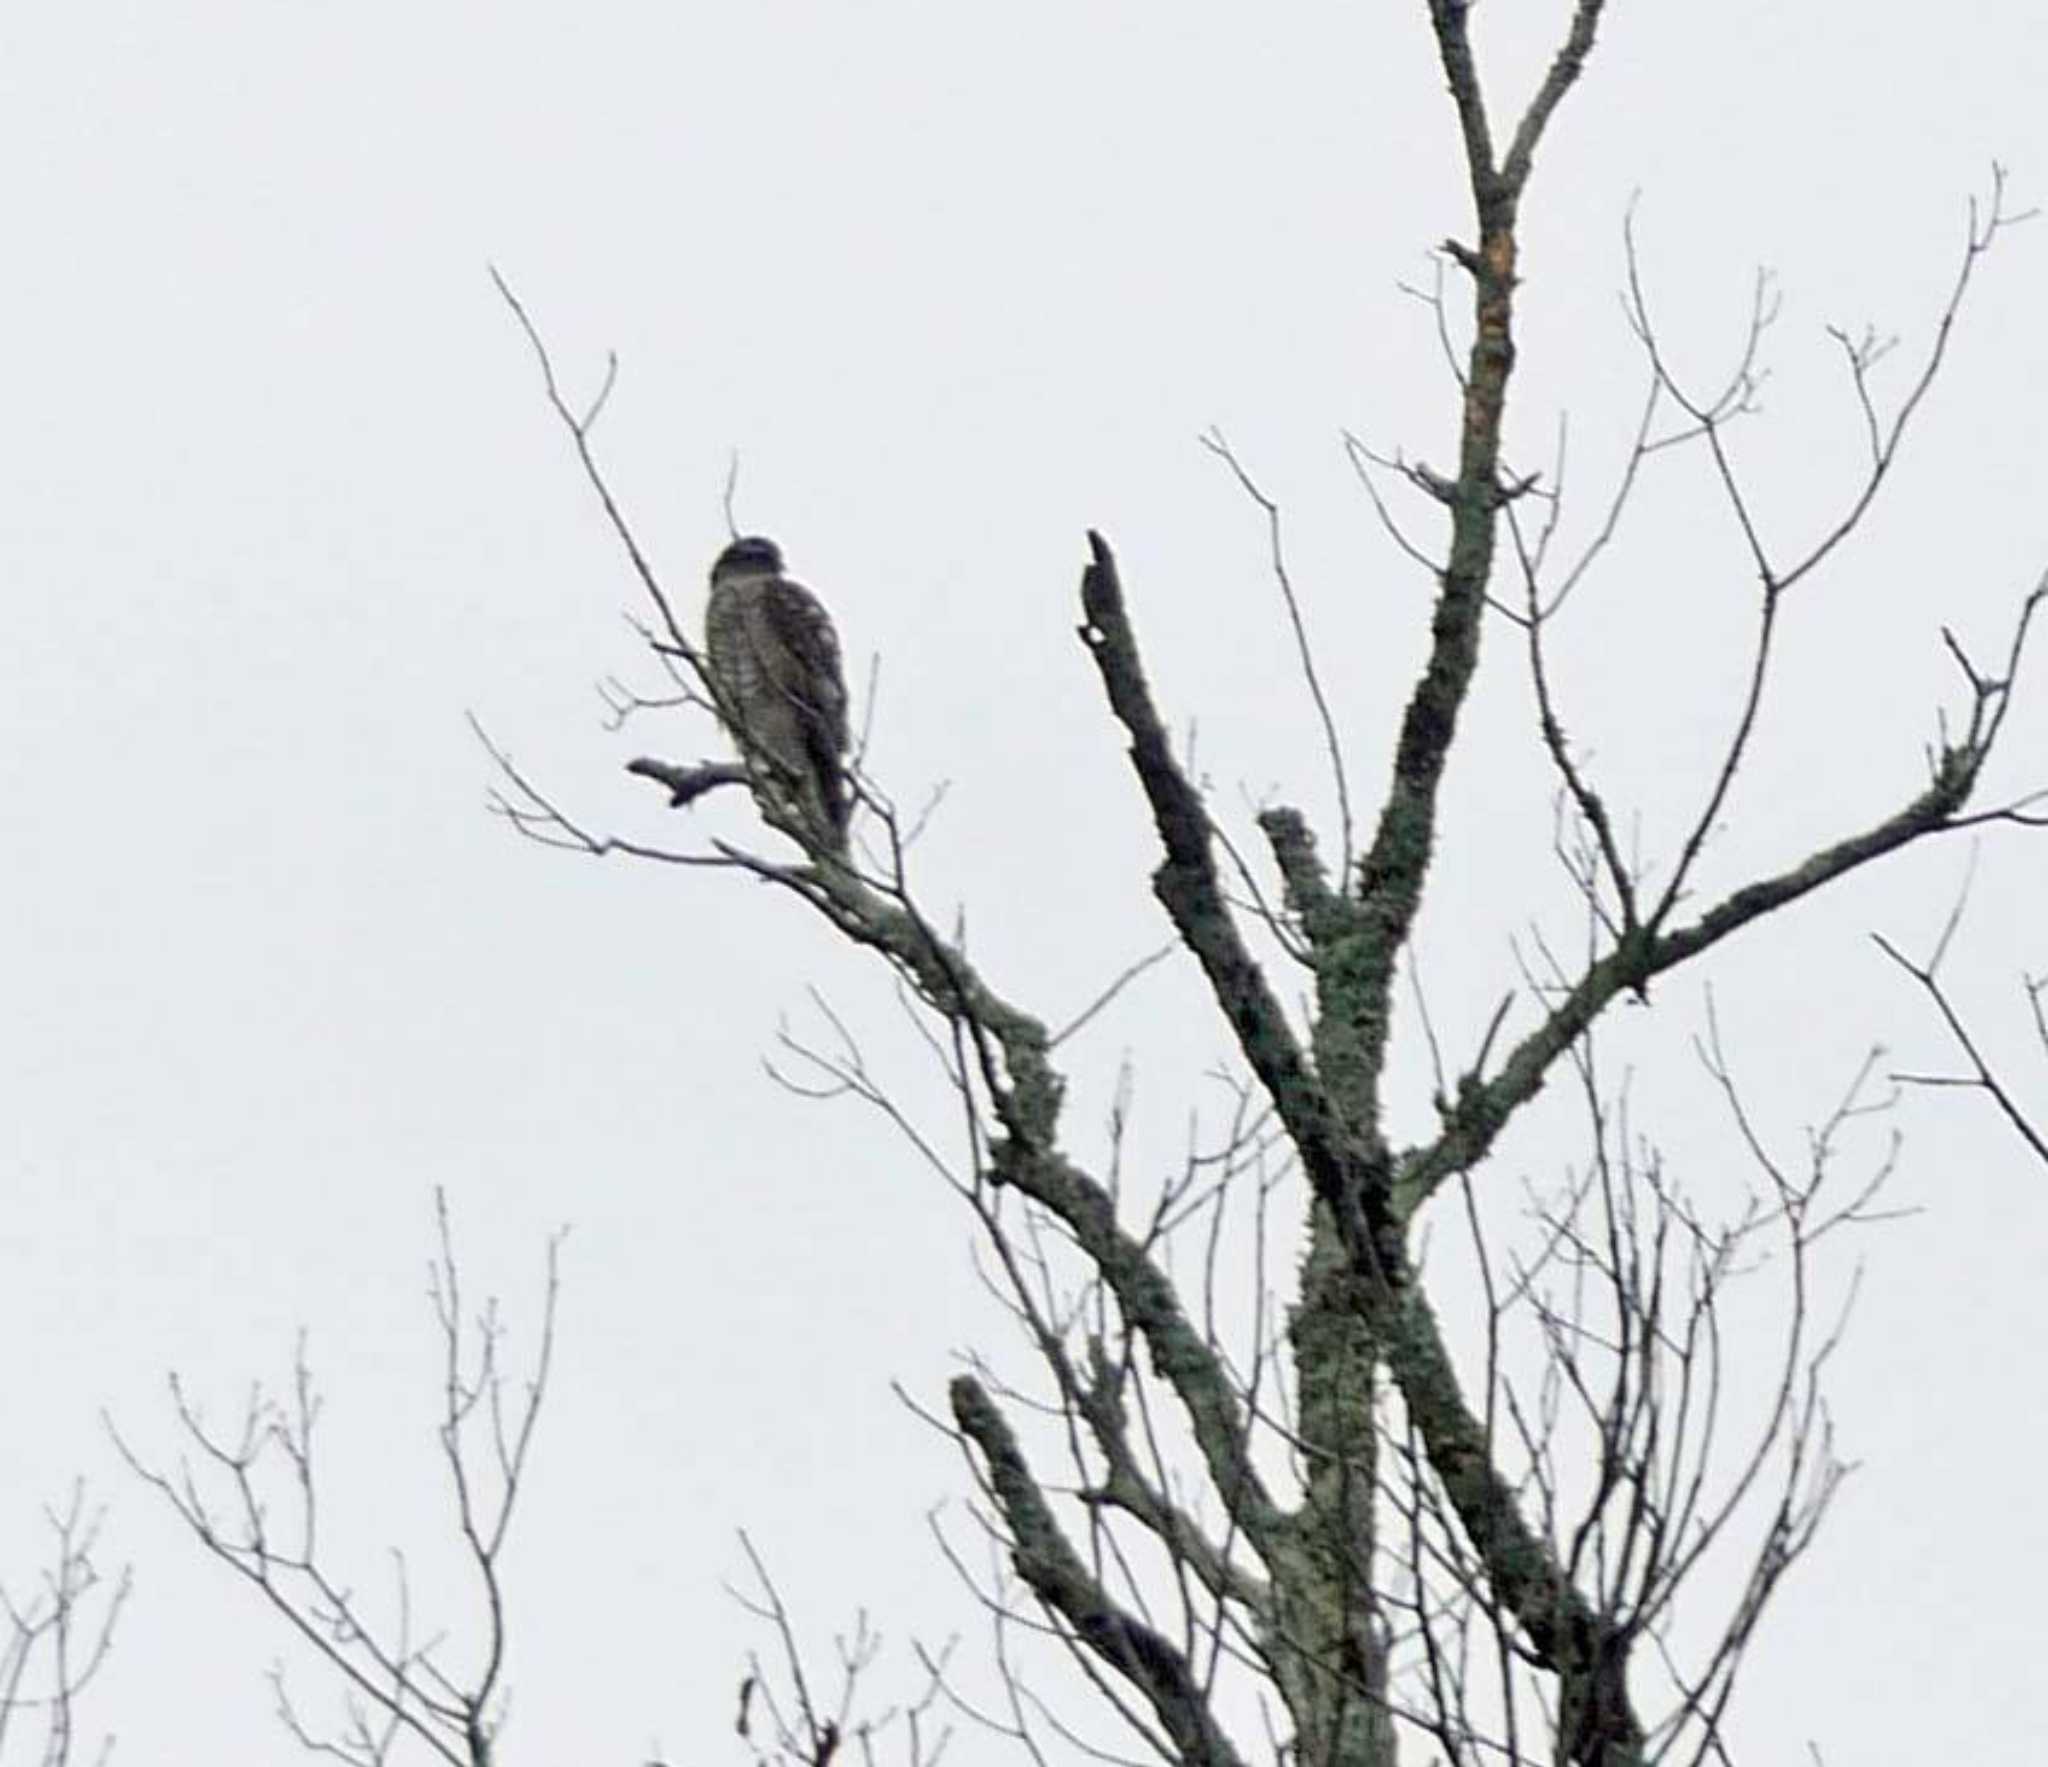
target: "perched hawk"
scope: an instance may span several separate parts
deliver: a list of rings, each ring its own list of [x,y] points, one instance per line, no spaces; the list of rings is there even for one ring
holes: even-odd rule
[[[706,621],[706,659],[729,729],[752,774],[757,793],[769,793],[828,849],[845,850],[851,803],[842,759],[848,746],[847,696],[838,641],[826,610],[806,588],[784,576],[781,550],[768,538],[735,539],[713,563]]]

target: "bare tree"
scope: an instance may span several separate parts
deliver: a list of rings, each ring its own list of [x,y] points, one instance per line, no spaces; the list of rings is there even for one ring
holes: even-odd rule
[[[1208,443],[1259,512],[1341,807],[1334,848],[1285,802],[1257,810],[1258,859],[1171,743],[1111,544],[1089,534],[1077,624],[1157,838],[1153,893],[1235,1045],[1205,1135],[1157,1187],[1127,1177],[1121,1104],[1089,1156],[1063,1123],[1065,1037],[1144,970],[1136,964],[1066,1030],[984,974],[930,909],[913,860],[919,824],[855,755],[856,843],[841,854],[762,792],[761,814],[795,854],[593,828],[493,743],[499,813],[540,843],[765,881],[881,961],[952,1091],[952,1122],[934,1130],[872,1070],[857,1037],[821,994],[815,1033],[788,1033],[778,1071],[792,1089],[881,1111],[969,1213],[1031,1374],[978,1358],[926,1415],[961,1446],[985,1543],[940,1536],[989,1612],[1001,1693],[993,1704],[937,1672],[950,1709],[1031,1757],[1383,1767],[1409,1731],[1449,1762],[1722,1761],[1727,1713],[1761,1611],[1819,1527],[1843,1473],[1822,1391],[1843,1311],[1817,1284],[1820,1252],[1846,1228],[1874,1220],[1895,1148],[1881,1121],[1890,1093],[1868,1062],[1795,1158],[1752,1118],[1714,1026],[1700,1048],[1753,1176],[1712,1206],[1631,1121],[1627,1091],[1603,1080],[1598,1039],[1607,1011],[1780,910],[1933,835],[2041,822],[2042,794],[1986,803],[1981,792],[2048,577],[2022,597],[1993,663],[1947,639],[1962,681],[1918,779],[1898,783],[1889,810],[1715,893],[1700,864],[1757,744],[1795,594],[1865,521],[1941,368],[1977,269],[2012,220],[2000,171],[1969,212],[1946,303],[1897,391],[1880,390],[1887,341],[1832,332],[1864,441],[1860,479],[1795,545],[1764,518],[1727,433],[1750,420],[1776,300],[1761,278],[1727,374],[1702,388],[1674,370],[1629,230],[1624,307],[1645,390],[1625,464],[1567,557],[1562,457],[1544,474],[1505,459],[1502,436],[1516,356],[1519,229],[1538,148],[1593,51],[1601,0],[1581,0],[1527,110],[1505,128],[1482,92],[1464,0],[1428,0],[1459,131],[1472,218],[1427,292],[1459,404],[1459,457],[1443,469],[1347,437],[1347,453],[1396,545],[1434,578],[1427,659],[1409,694],[1378,814],[1354,826],[1352,773],[1283,550],[1282,512],[1219,435]],[[1555,615],[1592,575],[1647,471],[1686,462],[1734,522],[1754,577],[1755,638],[1724,743],[1672,852],[1645,859],[1568,729],[1550,659]],[[1539,939],[1468,1062],[1446,1062],[1417,984],[1414,1018],[1437,1066],[1437,1126],[1413,1145],[1392,1139],[1384,1094],[1402,979],[1438,836],[1440,789],[1491,622],[1519,641],[1558,802],[1556,850],[1585,910],[1575,954]],[[611,687],[610,715],[726,710],[695,638],[613,494],[592,442],[617,365],[587,406],[572,401],[530,312],[501,279],[556,416],[645,596],[655,688]],[[1539,1089],[1569,1074],[1585,1107],[1585,1155],[1556,1187],[1509,1192],[1497,1150]],[[842,1747],[843,1719],[814,1701],[773,1591],[764,1615],[788,1648],[770,1758],[822,1761]],[[1484,1296],[1476,1364],[1439,1316],[1428,1231],[1461,1230]],[[640,756],[627,764],[682,806],[748,780],[744,767]],[[1751,1290],[1777,1324],[1775,1361],[1730,1368],[1726,1320]],[[1026,1664],[1048,1648],[1068,1655],[1094,1696],[1080,1716],[1045,1697]],[[1734,1568],[1735,1599],[1718,1617],[1678,1598],[1710,1557]],[[1393,492],[1419,495],[1432,536],[1397,515]],[[1273,967],[1304,977],[1310,1001],[1294,1008]],[[1453,274],[1471,286],[1462,322],[1444,288]]]
[[[509,1619],[502,1564],[552,1366],[561,1234],[549,1240],[538,1342],[524,1374],[506,1365],[507,1329],[494,1296],[472,1311],[465,1299],[444,1195],[436,1191],[437,1254],[427,1273],[441,1356],[437,1444],[448,1475],[454,1524],[475,1583],[474,1617],[461,1640],[416,1623],[406,1553],[391,1547],[388,1592],[378,1612],[324,1545],[319,1524],[326,1490],[317,1477],[315,1432],[324,1408],[301,1336],[284,1392],[253,1388],[238,1422],[228,1430],[209,1422],[177,1373],[168,1382],[183,1447],[174,1465],[143,1456],[107,1421],[117,1449],[132,1470],[163,1499],[206,1551],[248,1583],[324,1669],[339,1691],[340,1716],[323,1722],[307,1718],[280,1662],[269,1673],[278,1718],[308,1753],[365,1767],[380,1767],[414,1752],[460,1767],[490,1767],[505,1709]]]
[[[0,1587],[0,1763],[35,1760],[42,1767],[68,1767],[89,1757],[81,1745],[77,1704],[107,1660],[132,1585],[126,1566],[109,1582],[96,1560],[105,1512],[87,1510],[83,1484],[75,1484],[65,1506],[43,1511],[50,1540],[50,1559],[27,1589]],[[115,1738],[107,1732],[89,1758],[100,1763],[112,1758]]]

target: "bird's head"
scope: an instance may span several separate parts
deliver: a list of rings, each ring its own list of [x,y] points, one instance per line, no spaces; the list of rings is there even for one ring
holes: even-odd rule
[[[745,536],[733,540],[720,554],[712,566],[711,578],[714,583],[723,579],[742,576],[779,575],[783,569],[783,558],[779,548],[772,540],[759,536]]]

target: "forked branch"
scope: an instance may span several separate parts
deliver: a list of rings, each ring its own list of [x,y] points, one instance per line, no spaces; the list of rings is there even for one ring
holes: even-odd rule
[[[283,1394],[254,1388],[239,1423],[225,1431],[210,1423],[175,1373],[169,1379],[172,1407],[187,1450],[173,1466],[144,1459],[107,1419],[117,1450],[135,1474],[160,1496],[203,1548],[248,1584],[340,1683],[343,1717],[330,1728],[306,1720],[279,1669],[271,1678],[280,1721],[307,1752],[364,1767],[382,1767],[406,1737],[452,1767],[491,1767],[504,1708],[502,1673],[509,1628],[500,1562],[525,1475],[549,1376],[559,1287],[559,1234],[549,1240],[539,1345],[526,1373],[513,1381],[502,1361],[504,1331],[494,1299],[472,1317],[464,1309],[444,1198],[436,1192],[439,1251],[428,1278],[442,1349],[442,1408],[436,1434],[454,1491],[457,1531],[482,1593],[473,1667],[465,1673],[449,1666],[444,1637],[415,1638],[406,1557],[392,1550],[390,1615],[377,1618],[355,1579],[337,1573],[321,1542],[315,1431],[323,1411],[302,1338]]]

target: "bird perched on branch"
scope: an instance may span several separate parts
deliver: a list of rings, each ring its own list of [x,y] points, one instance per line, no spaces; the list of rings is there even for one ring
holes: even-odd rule
[[[819,844],[836,853],[845,851],[852,799],[843,761],[848,745],[848,703],[838,639],[826,610],[810,591],[785,576],[780,548],[765,537],[743,537],[728,545],[712,565],[706,623],[706,662],[723,718],[748,768],[757,797],[795,819]]]

